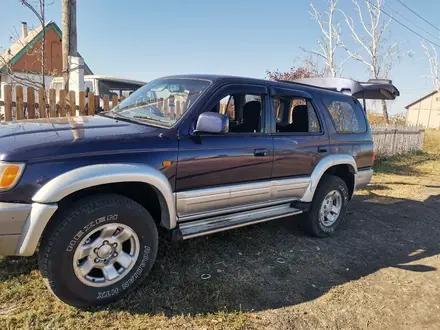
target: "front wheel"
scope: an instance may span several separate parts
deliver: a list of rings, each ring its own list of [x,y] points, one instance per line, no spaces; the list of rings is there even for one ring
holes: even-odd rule
[[[324,175],[321,180],[318,186],[314,196],[310,210],[302,219],[301,226],[304,231],[314,236],[321,237],[326,237],[332,235],[339,226],[343,223],[349,198],[347,185],[341,178],[331,175]]]
[[[59,299],[70,305],[81,308],[104,305],[120,298],[138,286],[145,278],[152,267],[156,257],[158,246],[158,235],[156,225],[153,219],[146,209],[134,201],[123,196],[115,195],[98,195],[79,201],[66,211],[61,211],[51,222],[42,239],[39,254],[39,263],[41,272],[48,286]]]

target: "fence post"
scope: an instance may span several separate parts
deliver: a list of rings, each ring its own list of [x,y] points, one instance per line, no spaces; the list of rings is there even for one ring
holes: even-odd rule
[[[109,111],[109,95],[105,94],[107,95],[104,95],[103,101],[104,105],[104,111],[107,112]]]
[[[49,89],[49,111],[50,117],[55,117],[57,116],[56,111],[56,90],[54,89]]]
[[[113,108],[117,106],[118,104],[118,97],[117,95],[113,95],[112,98],[112,106]]]
[[[176,101],[176,118],[180,118],[182,114],[181,113],[181,105],[180,101]]]
[[[69,91],[69,100],[70,106],[69,115],[72,116],[76,116],[76,98],[75,91],[71,90],[73,91]]]
[[[23,120],[24,118],[23,96],[23,87],[19,85],[17,85],[16,88],[16,120]]]
[[[79,112],[80,116],[84,116],[85,114],[85,92],[83,91],[79,91]]]
[[[59,113],[60,117],[65,117],[66,115],[66,91],[64,90],[60,90],[59,93],[59,109],[60,109]]]
[[[95,113],[95,104],[94,93],[90,92],[88,94],[88,115],[94,115]]]
[[[41,118],[45,118],[47,117],[46,104],[46,92],[44,88],[40,87],[38,91],[38,99],[39,117]]]
[[[4,86],[4,90],[5,110],[5,121],[12,121],[12,93],[11,95],[12,90],[11,86],[7,85]]]
[[[35,91],[32,87],[28,87],[27,90],[27,118],[30,119],[34,119],[35,117]]]

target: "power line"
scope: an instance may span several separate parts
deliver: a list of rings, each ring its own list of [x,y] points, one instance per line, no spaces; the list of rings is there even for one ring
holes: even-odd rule
[[[406,8],[421,19],[427,23],[431,26],[439,31],[440,31],[440,28],[436,26],[427,20],[419,14],[409,7],[404,3],[400,0],[395,0],[398,2],[403,6]]]
[[[413,22],[408,18],[401,14],[396,10],[386,3],[384,3],[382,4],[390,9],[399,16],[406,20],[408,22],[412,24],[416,27],[423,31],[424,32],[437,39],[440,39],[440,37],[430,32],[418,25]]]
[[[418,36],[424,40],[439,48],[440,48],[440,45],[432,41],[431,41],[409,27],[386,12],[381,8],[376,6],[375,4],[370,2],[370,0],[367,0],[370,4],[378,10],[379,10],[384,14],[406,29]]]

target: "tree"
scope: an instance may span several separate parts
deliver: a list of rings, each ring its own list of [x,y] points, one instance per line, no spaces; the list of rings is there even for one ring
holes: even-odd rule
[[[281,71],[277,70],[273,71],[266,70],[266,75],[267,79],[274,80],[280,80],[293,81],[297,79],[303,78],[307,78],[319,76],[323,76],[323,72],[319,68],[316,62],[314,62],[312,57],[304,58],[302,65],[298,67],[292,67],[286,71]]]
[[[351,32],[351,36],[359,48],[355,51],[345,48],[350,57],[366,65],[372,79],[383,79],[388,78],[395,60],[400,58],[401,54],[399,49],[400,41],[389,44],[386,39],[385,33],[388,29],[392,19],[385,20],[382,16],[382,9],[384,0],[362,0],[364,3],[363,9],[357,0],[352,0],[359,17],[358,26],[355,26],[354,20],[343,12],[346,24]],[[386,101],[382,100],[382,111],[385,119],[388,123],[389,120]]]
[[[338,0],[326,0],[328,7],[326,11],[319,11],[313,3],[309,3],[312,9],[311,16],[317,22],[322,33],[322,37],[318,40],[319,50],[310,50],[310,51],[303,49],[305,51],[316,56],[324,61],[325,66],[324,75],[334,77],[341,75],[343,65],[349,57],[348,57],[339,64],[336,63],[336,55],[337,49],[343,47],[343,43],[341,39],[341,35],[342,31],[341,26],[343,20],[336,20],[336,13],[341,10],[337,9]]]
[[[41,83],[37,80],[31,77],[15,74],[12,69],[12,58],[6,58],[0,55],[0,65],[5,68],[13,84],[18,84],[36,88],[41,87],[45,88],[45,76],[46,70],[45,51],[46,43],[45,20],[45,0],[38,0],[36,4],[32,4],[27,0],[17,0],[23,5],[30,9],[38,19],[41,25],[43,36],[42,35],[41,50],[32,45],[24,44],[24,43],[18,34],[11,36],[10,39],[22,44],[25,48],[28,54],[33,55],[40,53],[37,57],[37,61],[41,61],[41,72],[31,72],[36,76],[42,75]]]
[[[439,68],[438,56],[436,48],[431,44],[426,41],[422,41],[422,46],[428,59],[433,84],[433,88],[436,90],[440,90]]]

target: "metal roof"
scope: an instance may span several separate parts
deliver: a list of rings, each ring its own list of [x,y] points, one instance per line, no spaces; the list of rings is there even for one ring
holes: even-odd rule
[[[418,99],[410,104],[404,107],[407,109],[412,106],[431,96],[439,92],[440,91],[435,90],[434,91]]]

